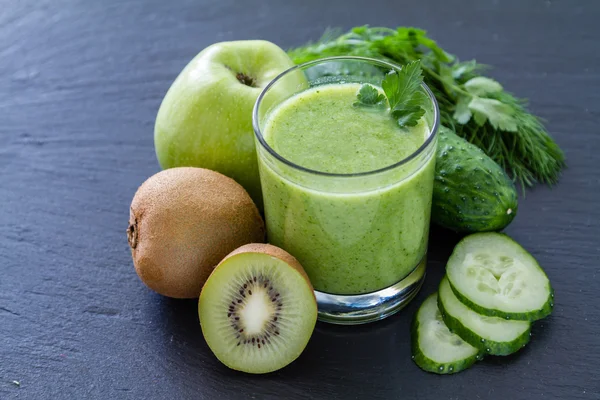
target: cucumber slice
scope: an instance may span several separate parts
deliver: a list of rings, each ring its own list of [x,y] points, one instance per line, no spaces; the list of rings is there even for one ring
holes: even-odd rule
[[[501,318],[484,316],[473,311],[458,300],[454,294],[445,276],[441,281],[438,293],[438,307],[445,323],[451,331],[457,334],[465,341],[471,345],[493,355],[506,355],[514,353],[527,344],[530,338],[531,323],[528,321],[508,320]]]
[[[454,293],[460,301],[479,314],[510,319],[534,321],[550,314],[553,307],[553,292],[548,278],[535,259],[518,244],[506,235],[497,233],[477,233],[463,238],[455,248],[447,264],[447,277]]]
[[[443,321],[442,316],[437,306],[437,294],[432,294],[422,304],[415,317],[412,328],[412,357],[416,364],[423,370],[439,374],[450,374],[459,372],[469,367],[478,360],[482,359],[483,355],[481,351],[462,340],[458,335],[451,333]]]

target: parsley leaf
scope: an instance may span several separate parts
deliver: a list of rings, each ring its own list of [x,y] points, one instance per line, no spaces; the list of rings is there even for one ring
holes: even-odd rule
[[[423,106],[427,99],[420,90],[423,79],[421,66],[419,61],[415,61],[405,65],[399,72],[392,71],[385,76],[382,82],[382,87],[385,95],[381,94],[376,88],[368,84],[363,84],[360,89],[357,95],[357,101],[353,106],[380,106],[385,104],[386,96],[390,107],[390,114],[397,122],[401,128],[415,126],[419,120],[425,113]]]
[[[369,84],[363,84],[360,89],[357,95],[357,99],[358,101],[354,103],[354,106],[377,106],[385,104],[386,97],[377,90],[376,88]]]
[[[474,60],[470,60],[472,61],[459,62],[451,66],[453,78],[457,80],[462,78],[466,75],[469,75],[475,73],[480,69],[484,69],[481,64],[477,64]]]
[[[463,125],[468,123],[472,116],[472,112],[469,108],[469,104],[471,100],[471,96],[461,96],[458,100],[455,110],[453,114],[453,117],[458,123]]]
[[[415,126],[423,115],[424,115],[425,111],[421,106],[402,106],[399,108],[395,109],[393,115],[397,120],[399,126],[403,128]]]
[[[465,89],[470,93],[474,95],[480,96],[497,93],[503,91],[502,86],[496,81],[490,78],[484,77],[475,77],[467,81],[464,85]]]
[[[481,127],[487,119],[495,129],[499,129],[510,132],[517,132],[517,124],[513,115],[513,110],[510,106],[495,99],[473,97],[473,99],[469,102],[468,107],[473,114],[475,121]]]
[[[419,61],[414,61],[405,65],[399,72],[393,71],[387,74],[382,82],[382,87],[388,99],[389,104],[392,117],[398,121],[398,125],[403,128],[416,125],[425,112],[422,106],[424,99],[420,91],[420,87],[423,80],[422,71]]]

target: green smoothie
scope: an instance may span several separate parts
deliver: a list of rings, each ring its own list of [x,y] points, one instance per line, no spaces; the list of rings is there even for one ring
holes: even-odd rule
[[[268,238],[271,243],[287,250],[301,262],[316,290],[334,294],[358,294],[372,292],[392,285],[408,275],[424,258],[426,254],[432,194],[434,158],[431,150],[428,155],[381,172],[357,177],[313,175],[289,166],[276,168],[259,156],[259,164],[264,198]],[[431,131],[424,120],[410,129],[401,129],[386,110],[353,106],[360,84],[324,84],[301,92],[279,104],[267,115],[263,130],[264,139],[275,152],[292,163],[307,169],[333,174],[355,174],[379,170],[397,163],[414,153],[426,140]]]

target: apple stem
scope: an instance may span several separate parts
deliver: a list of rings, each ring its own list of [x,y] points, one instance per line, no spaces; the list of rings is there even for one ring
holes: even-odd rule
[[[256,82],[254,78],[243,73],[237,73],[236,76],[239,82],[247,86],[252,87],[257,87]]]

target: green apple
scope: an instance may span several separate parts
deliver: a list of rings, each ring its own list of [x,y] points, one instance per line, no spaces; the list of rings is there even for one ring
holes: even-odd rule
[[[252,110],[257,98],[264,87],[279,74],[295,64],[282,49],[271,42],[259,40],[248,40],[217,43],[205,48],[186,66],[171,86],[161,104],[155,124],[154,139],[157,158],[162,168],[193,166],[215,170],[234,179],[247,190],[258,206],[262,210],[262,199],[252,124]],[[290,94],[298,90],[296,86],[305,84],[304,74],[298,74],[296,79],[286,79]],[[277,90],[285,90],[280,84]]]

